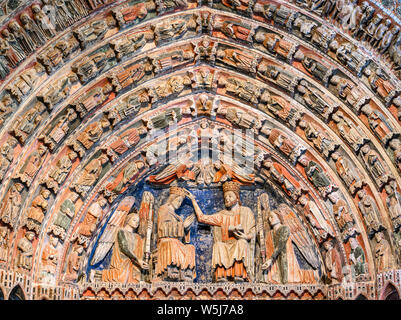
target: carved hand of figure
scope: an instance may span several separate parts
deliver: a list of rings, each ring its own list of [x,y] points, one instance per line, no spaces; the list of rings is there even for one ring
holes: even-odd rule
[[[149,265],[148,262],[147,262],[143,260],[140,262],[140,265],[143,270],[147,270],[149,269]]]
[[[185,193],[185,194],[188,198],[189,199],[193,202],[195,201],[196,203],[196,199],[195,197],[191,192],[186,189],[184,189]]]
[[[262,266],[262,270],[266,270],[270,268],[272,264],[272,259],[268,259]]]
[[[236,229],[235,230],[233,233],[237,239],[243,239],[248,240],[248,238],[247,233],[246,235],[243,231]]]
[[[196,215],[192,214],[191,215],[187,217],[184,221],[184,228],[186,229],[192,225],[192,224],[195,220],[195,216]]]

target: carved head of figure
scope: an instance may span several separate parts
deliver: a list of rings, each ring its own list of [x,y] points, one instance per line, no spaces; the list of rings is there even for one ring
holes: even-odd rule
[[[397,138],[398,139],[394,139],[390,140],[389,145],[392,150],[396,150],[397,151],[401,149],[401,141]]]
[[[57,247],[59,239],[57,238],[59,237],[57,237],[52,234],[49,237],[49,243],[55,248]]]
[[[24,186],[22,184],[18,183],[14,184],[14,189],[15,187],[16,191],[21,192],[23,190]]]
[[[310,160],[304,155],[302,156],[298,159],[298,161],[302,166],[307,167],[309,164]]]
[[[391,195],[395,192],[396,188],[397,187],[391,184],[387,184],[384,188],[387,194],[387,195]]]
[[[240,204],[240,194],[239,196],[240,190],[240,185],[236,182],[232,181],[228,181],[223,184],[223,189],[225,206],[228,208],[232,208],[233,207],[238,203]]]
[[[270,169],[273,165],[273,161],[270,157],[266,159],[263,162],[263,166],[268,169]]]
[[[29,241],[32,242],[35,236],[35,233],[31,231],[27,231],[25,234],[25,238]]]
[[[337,192],[333,192],[329,194],[328,193],[328,198],[332,204],[336,204],[339,199],[339,194]]]
[[[41,10],[40,6],[36,4],[33,4],[31,8],[33,13],[36,14],[40,12]]]
[[[77,157],[77,153],[73,151],[72,151],[68,153],[68,156],[71,161],[74,161]]]
[[[12,21],[11,23],[10,21],[9,27],[11,31],[19,31],[20,29],[20,27],[16,21]]]
[[[20,19],[22,23],[22,24],[26,24],[29,23],[30,19],[30,18],[26,13],[22,13],[24,14],[21,14]]]
[[[265,38],[264,32],[262,31],[258,31],[255,35],[255,40],[260,43],[264,42]]]
[[[369,5],[367,1],[363,1],[361,5],[361,7],[363,11],[366,10]]]
[[[302,95],[305,95],[308,91],[307,86],[308,88],[308,84],[303,78],[299,83],[296,88],[298,92]]]
[[[171,187],[170,188],[170,194],[168,199],[168,203],[176,210],[180,207],[182,203],[185,198],[185,194],[186,194],[184,189],[177,187],[173,186]]]
[[[173,92],[173,93],[177,93],[182,91],[184,88],[184,83],[182,78],[178,76],[174,76],[169,79],[169,83]]]
[[[47,189],[42,189],[40,194],[41,194],[44,199],[48,199],[50,195],[50,191]]]
[[[8,228],[4,226],[2,227],[0,227],[0,238],[2,241],[6,239],[8,235]]]
[[[338,152],[334,152],[331,156],[334,161],[336,161],[340,158],[340,154]]]
[[[381,243],[384,238],[384,236],[382,232],[376,232],[374,236],[376,243],[379,243],[377,244]]]
[[[294,55],[294,60],[299,61],[300,61],[304,60],[305,56],[303,52],[301,50],[297,50],[295,54]]]
[[[400,31],[400,27],[396,25],[392,27],[394,28],[391,29],[391,33],[394,35],[395,35]]]
[[[269,215],[268,220],[269,223],[272,228],[274,228],[274,226],[282,224],[277,211],[276,210],[272,210]]]
[[[356,249],[359,245],[358,241],[355,239],[357,238],[351,237],[349,240],[351,248],[352,249]]]
[[[337,40],[332,40],[334,41],[331,41],[329,45],[329,49],[333,51],[334,52],[336,52],[338,50],[339,46],[339,44]]]
[[[370,150],[370,149],[369,145],[364,145],[361,149],[361,153],[364,155],[368,153]]]
[[[40,145],[38,149],[38,154],[39,152],[40,156],[44,155],[47,150],[47,147],[44,145]]]
[[[362,189],[363,190],[359,190],[357,194],[359,198],[359,199],[363,200],[361,199],[365,198],[366,194],[366,191]]]
[[[306,206],[308,202],[308,198],[306,196],[302,196],[299,198],[299,202],[302,206]]]
[[[137,212],[133,212],[133,213],[128,214],[125,220],[125,221],[124,225],[129,227],[133,229],[131,230],[136,230],[139,226],[139,224],[140,220],[139,215]]]
[[[5,30],[2,30],[1,34],[2,32],[2,34],[6,39],[9,38],[10,34],[9,30],[7,29],[3,29]]]
[[[107,203],[106,197],[105,199],[103,196],[100,196],[97,201],[100,207],[104,207]]]
[[[331,240],[326,240],[328,241],[325,241],[323,245],[326,251],[330,251],[333,247],[333,244]]]

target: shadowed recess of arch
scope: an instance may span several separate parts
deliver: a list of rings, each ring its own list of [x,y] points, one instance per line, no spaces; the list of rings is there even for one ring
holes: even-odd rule
[[[392,283],[388,283],[383,292],[381,301],[382,300],[400,300],[400,297],[398,292],[396,288]]]
[[[25,300],[25,296],[23,291],[21,287],[18,285],[12,289],[12,290],[9,296],[9,300]]]

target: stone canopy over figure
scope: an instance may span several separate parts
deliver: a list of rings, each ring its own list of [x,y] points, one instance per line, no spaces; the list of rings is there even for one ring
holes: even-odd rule
[[[254,216],[250,208],[241,205],[240,198],[240,185],[232,181],[223,183],[224,201],[226,208],[214,214],[208,215],[204,214],[197,203],[195,198],[188,190],[186,194],[193,204],[198,221],[213,226],[213,245],[212,266],[216,282],[224,282],[228,280],[233,280],[236,282],[250,281],[254,278],[253,263],[253,249],[256,233]]]

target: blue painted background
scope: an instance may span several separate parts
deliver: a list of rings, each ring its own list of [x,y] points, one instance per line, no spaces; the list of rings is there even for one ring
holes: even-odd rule
[[[196,249],[196,278],[193,282],[212,282],[212,268],[211,264],[213,243],[212,230],[210,226],[199,223],[195,220],[191,227],[191,238],[190,243],[194,245]],[[224,209],[223,192],[221,187],[195,188],[181,185],[192,192],[196,198],[198,203],[204,214],[212,214]],[[155,209],[154,226],[152,244],[152,251],[156,246],[157,237],[155,237],[156,233],[157,210],[166,200],[169,194],[169,188],[154,186],[142,181],[134,187],[126,192],[124,196],[131,195],[135,197],[135,202],[134,206],[139,209],[143,191],[149,191],[154,195],[155,201]],[[273,209],[277,207],[279,203],[285,202],[282,196],[276,192],[273,188],[268,185],[264,189],[252,187],[241,187],[240,197],[243,206],[250,207],[254,213],[256,221],[257,207],[257,197],[264,192],[268,192],[270,200],[270,205]],[[177,212],[183,219],[195,212],[190,200],[186,198]],[[111,249],[103,261],[93,266],[87,266],[87,275],[92,268],[99,270],[107,268],[110,262],[112,250]],[[297,254],[301,267],[307,266],[300,254]],[[95,250],[93,249],[88,260],[90,261]],[[101,234],[96,241],[100,238]]]

